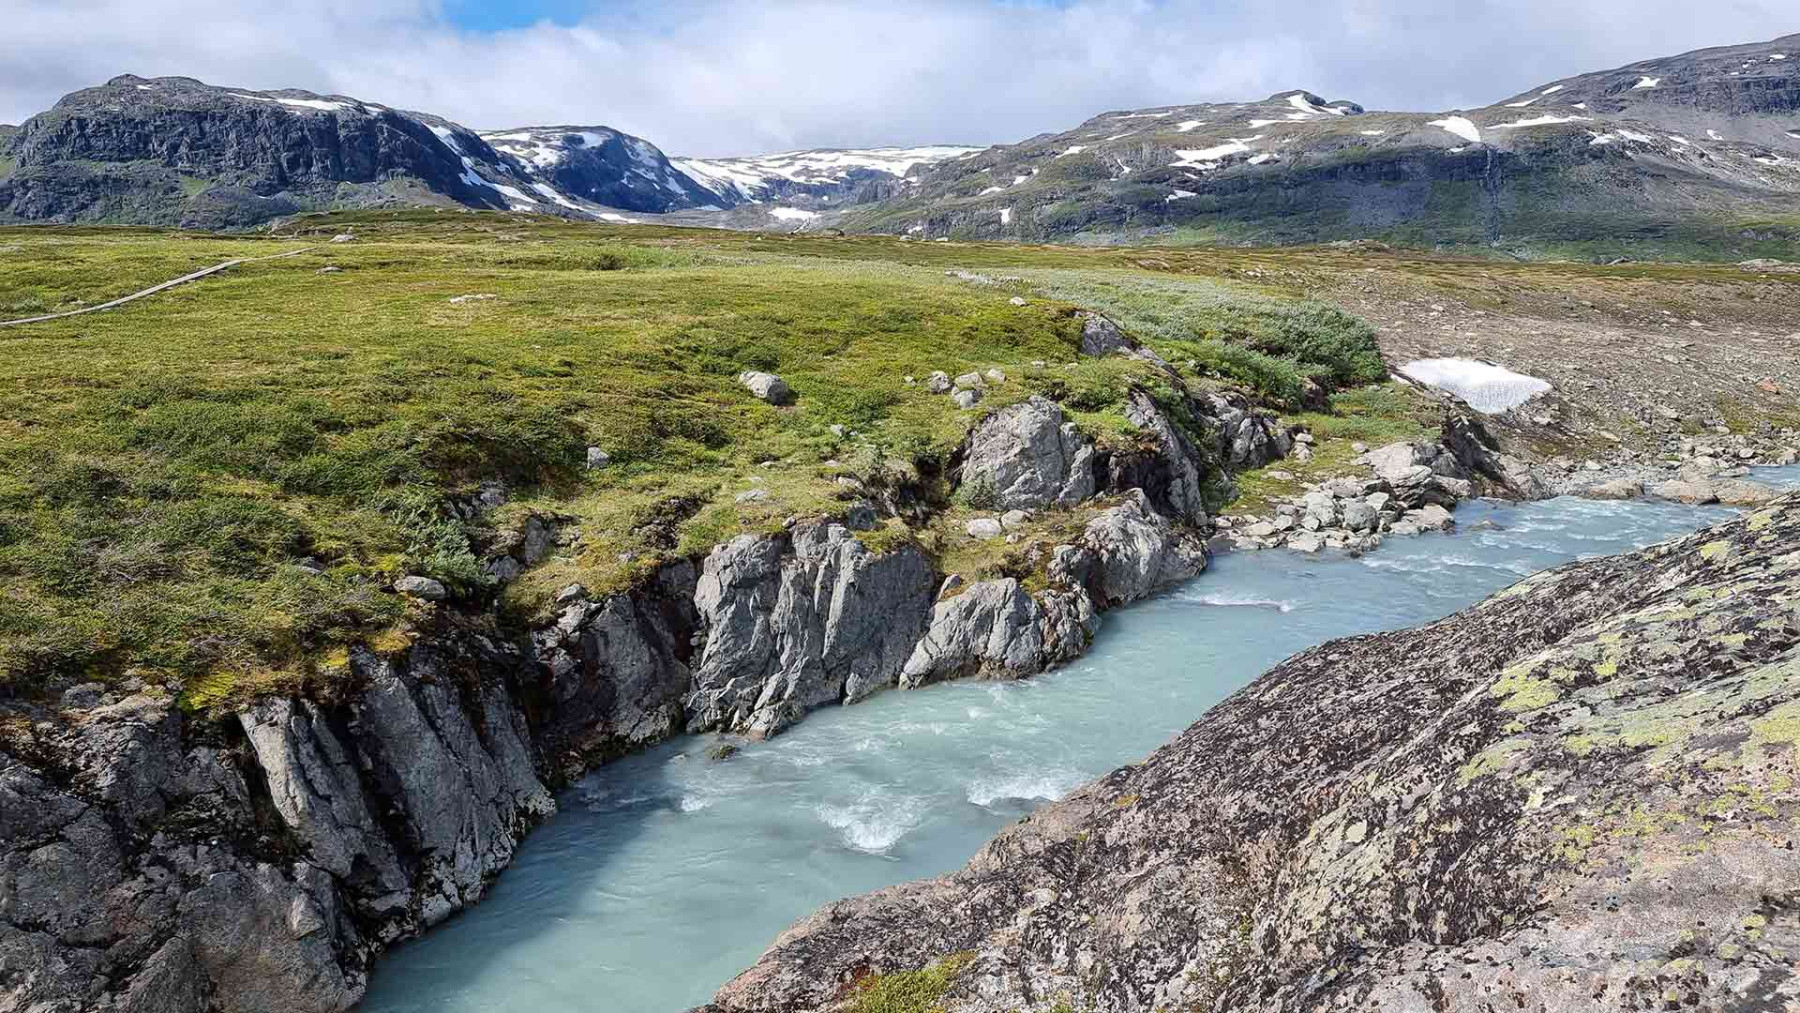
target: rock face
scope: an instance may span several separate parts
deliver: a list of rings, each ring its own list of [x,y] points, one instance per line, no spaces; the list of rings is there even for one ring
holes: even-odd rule
[[[684,728],[683,700],[691,687],[691,639],[699,621],[693,603],[698,573],[691,562],[683,560],[665,566],[650,586],[633,593],[614,594],[601,601],[578,600],[565,605],[554,624],[533,636],[541,674],[537,687],[545,703],[537,721],[538,738],[547,756],[561,763],[564,779],[572,779],[593,765],[673,736]]]
[[[475,644],[467,654],[418,646],[398,662],[359,653],[350,659],[366,689],[346,705],[328,707],[278,698],[241,713],[242,738],[197,743],[228,728],[194,729],[166,699],[137,695],[63,725],[47,723],[0,752],[0,952],[6,955],[0,998],[21,1009],[122,1011],[339,1011],[360,999],[368,959],[384,944],[410,934],[477,900],[529,827],[555,808],[536,772],[525,721],[504,681],[491,675],[517,666],[519,658]]]
[[[740,536],[714,550],[703,564],[694,600],[706,639],[686,705],[689,730],[723,729],[763,737],[782,730],[814,707],[861,698],[894,684],[921,631],[938,580],[922,553],[910,545],[885,554],[873,553],[840,524],[820,521],[779,536]]]
[[[1109,464],[1108,487],[1114,491],[1141,489],[1160,512],[1193,525],[1204,524],[1208,518],[1204,492],[1209,474],[1207,461],[1189,438],[1145,392],[1133,391],[1128,398],[1124,414],[1147,437],[1148,445],[1142,453],[1131,455],[1115,454]]]
[[[958,873],[837,903],[788,930],[753,968],[720,990],[711,1011],[829,1010],[857,977],[918,969],[954,953],[968,956],[939,1005],[948,1010],[1153,1010],[1783,1008],[1796,1000],[1791,958],[1800,936],[1795,900],[1800,858],[1791,843],[1800,801],[1791,789],[1800,734],[1800,633],[1782,603],[1800,596],[1800,498],[1789,498],[1741,521],[1636,553],[1548,570],[1450,618],[1419,629],[1337,641],[1296,655],[1223,703],[1142,764],[1121,769],[1007,829]]]
[[[972,504],[1000,510],[1070,507],[1095,494],[1094,448],[1064,416],[1061,406],[1041,396],[996,411],[975,427],[968,439],[960,486]]]
[[[1061,652],[1070,637],[1059,624],[1068,617],[1051,613],[1014,578],[975,582],[933,608],[927,631],[906,660],[899,683],[908,689],[953,678],[976,677],[1012,679],[1039,673],[1053,663],[1074,657],[1085,644],[1084,639],[1072,654]],[[1093,632],[1091,608],[1076,623],[1087,636]]]
[[[1079,544],[1059,548],[1049,567],[1050,579],[1085,590],[1105,609],[1143,599],[1161,588],[1199,575],[1207,565],[1206,550],[1196,534],[1175,528],[1169,521],[1155,512],[1142,490],[1131,490],[1120,505],[1110,508],[1089,522]]]

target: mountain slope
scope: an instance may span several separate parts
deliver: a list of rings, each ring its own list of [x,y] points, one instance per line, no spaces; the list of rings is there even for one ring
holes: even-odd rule
[[[805,208],[833,206],[903,194],[905,180],[941,162],[978,153],[983,149],[957,146],[929,146],[908,148],[824,149],[788,152],[755,157],[711,159],[681,158],[675,164],[724,200],[720,203],[784,201]]]
[[[695,206],[693,182],[673,171],[648,142],[609,131],[590,149],[545,165],[520,159],[530,135],[500,135],[498,148],[470,129],[431,114],[402,111],[344,96],[289,90],[261,92],[217,87],[187,78],[146,79],[128,75],[70,95],[0,140],[0,220],[97,221],[213,227],[245,226],[302,210],[400,205],[434,205],[599,216],[606,200],[646,211]],[[619,165],[636,168],[640,150],[653,151],[659,172],[632,179]],[[580,137],[601,137],[600,128],[585,128]]]
[[[738,202],[730,196],[713,192],[675,166],[654,143],[602,126],[547,126],[482,133],[482,138],[496,149],[514,157],[542,184],[571,196],[600,205],[648,213],[709,207],[722,209]]]
[[[1194,105],[1105,113],[1075,128],[941,164],[902,196],[844,216],[844,227],[931,237],[1049,239],[1169,236],[1174,239],[1289,242],[1377,236],[1424,244],[1501,244],[1700,235],[1728,238],[1747,219],[1800,222],[1800,36],[1676,57],[1550,84],[1493,107],[1439,114],[1374,112],[1302,91],[1278,93],[1258,102]]]

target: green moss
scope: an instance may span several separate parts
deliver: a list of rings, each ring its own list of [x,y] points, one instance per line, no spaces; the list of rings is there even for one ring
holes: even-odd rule
[[[974,953],[964,952],[950,955],[920,970],[872,975],[858,982],[845,1008],[846,1013],[941,1013],[939,1002],[949,990],[958,975],[974,958]]]

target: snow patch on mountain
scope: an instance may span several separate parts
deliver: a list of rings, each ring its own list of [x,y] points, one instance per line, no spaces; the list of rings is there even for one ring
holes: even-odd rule
[[[1659,77],[1642,76],[1637,83],[1633,85],[1633,90],[1644,90],[1653,89],[1659,87],[1663,79]]]
[[[1430,121],[1428,125],[1440,127],[1449,132],[1470,141],[1479,143],[1482,139],[1479,128],[1468,118],[1461,116],[1451,116],[1444,119]]]
[[[1522,405],[1538,394],[1551,390],[1553,385],[1541,379],[1518,373],[1495,364],[1464,358],[1439,358],[1409,362],[1400,369],[1407,376],[1428,386],[1456,394],[1477,411],[1487,414],[1497,414]]]
[[[298,99],[257,95],[239,92],[226,92],[231,96],[242,99],[280,104],[292,107],[326,111],[338,111],[351,108],[351,103],[318,99]]]
[[[1212,163],[1235,154],[1248,153],[1251,149],[1249,144],[1263,139],[1263,135],[1259,134],[1251,137],[1229,139],[1224,144],[1202,149],[1178,149],[1174,152],[1180,161],[1172,163],[1172,167],[1211,167],[1206,163]]]
[[[1565,116],[1546,115],[1538,117],[1522,119],[1510,122],[1493,125],[1490,129],[1512,129],[1586,121],[1590,117],[1578,116]]]
[[[782,183],[809,185],[834,185],[846,182],[856,170],[886,173],[902,179],[916,168],[979,153],[987,149],[961,146],[922,146],[860,149],[793,151],[753,157],[704,159],[687,157],[672,159],[674,166],[719,195],[746,201],[768,200]]]

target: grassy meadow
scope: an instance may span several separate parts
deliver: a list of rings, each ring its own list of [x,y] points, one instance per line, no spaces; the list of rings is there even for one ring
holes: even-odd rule
[[[626,586],[672,554],[697,554],[738,532],[777,529],[786,517],[842,508],[846,477],[931,487],[983,412],[1037,392],[1056,396],[1097,440],[1133,440],[1119,407],[1134,384],[1167,394],[1166,381],[1136,362],[1079,360],[1080,307],[1106,310],[1200,383],[1233,386],[1293,412],[1303,377],[1360,397],[1384,372],[1368,325],[1281,284],[1245,281],[1271,263],[1259,252],[1162,254],[818,236],[799,237],[575,224],[525,216],[424,212],[306,217],[272,235],[222,237],[141,229],[0,229],[0,319],[88,306],[223,260],[305,250],[295,257],[256,262],[109,312],[0,331],[0,693],[25,694],[129,676],[180,687],[191,705],[223,703],[269,689],[329,688],[350,643],[401,645],[437,608],[391,593],[394,578],[417,573],[442,580],[465,606],[493,602],[500,625],[540,616],[559,587],[577,580],[595,591]],[[557,517],[572,542],[502,591],[485,576],[480,559],[533,514]],[[1004,569],[1003,553],[959,535],[968,513],[942,490],[941,513],[920,529],[893,522],[873,540],[918,539],[949,565]],[[906,376],[1004,370],[976,411],[962,411]],[[793,407],[763,405],[735,382],[746,369],[778,371],[797,391]],[[479,517],[457,510],[489,483],[504,483],[508,504]],[[590,445],[612,456],[607,469],[585,468]],[[952,268],[992,275],[992,285],[946,275]]]

